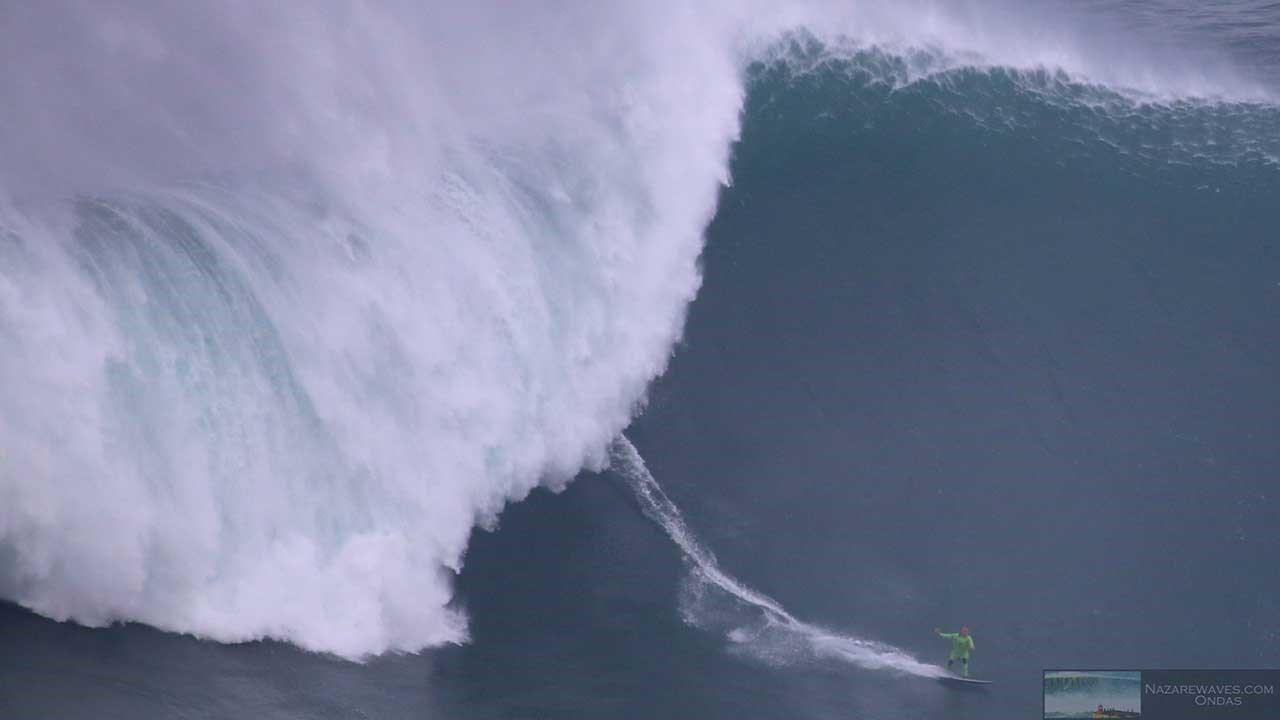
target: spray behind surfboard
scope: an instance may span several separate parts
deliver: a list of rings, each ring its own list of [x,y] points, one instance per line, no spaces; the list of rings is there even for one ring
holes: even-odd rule
[[[906,652],[890,645],[856,637],[804,622],[794,617],[777,601],[751,588],[721,569],[713,553],[699,542],[685,522],[680,511],[657,483],[633,444],[622,435],[611,446],[611,469],[625,480],[639,502],[645,515],[658,524],[680,549],[688,569],[681,592],[680,609],[686,624],[722,634],[732,643],[730,650],[769,664],[785,665],[826,660],[834,660],[870,669],[882,669],[926,677],[941,677],[946,674],[942,667],[921,662]]]

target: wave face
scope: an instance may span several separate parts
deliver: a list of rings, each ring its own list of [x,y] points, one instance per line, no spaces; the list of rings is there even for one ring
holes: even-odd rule
[[[681,608],[693,624],[725,631],[749,656],[812,659],[808,637],[781,608],[829,628],[849,628],[930,659],[946,655],[927,628],[970,624],[978,639],[974,675],[1002,683],[1023,677],[1046,647],[1084,659],[1097,639],[1125,635],[1131,645],[1115,649],[1117,666],[1180,661],[1158,633],[1193,601],[1235,616],[1197,662],[1269,654],[1257,631],[1275,582],[1258,574],[1277,537],[1270,530],[1271,468],[1280,456],[1267,438],[1280,424],[1273,390],[1280,339],[1274,320],[1280,265],[1272,238],[1280,218],[1280,109],[1267,101],[1159,97],[1050,68],[958,62],[946,52],[843,45],[800,33],[749,67],[742,133],[733,155],[733,182],[709,231],[703,287],[690,313],[687,339],[629,433],[699,535],[761,598],[738,591],[695,558]],[[1119,576],[1142,580],[1129,591],[1112,585]],[[1188,576],[1185,551],[1205,573]],[[884,717],[929,716],[893,708]]]
[[[1251,84],[1224,75],[1209,83],[1214,102],[1180,99],[1205,87],[1205,78],[1156,62],[1104,63],[1077,43],[1005,43],[1017,30],[895,2],[851,14],[816,3],[662,7],[607,3],[529,15],[492,2],[460,8],[324,3],[304,8],[237,2],[163,10],[124,2],[96,7],[33,2],[7,11],[0,32],[0,95],[24,112],[0,116],[0,312],[0,453],[0,595],[51,617],[96,625],[124,619],[229,642],[269,636],[352,658],[466,639],[466,621],[450,590],[474,526],[492,526],[503,505],[542,485],[558,488],[584,467],[597,469],[667,360],[700,282],[697,261],[743,110],[774,143],[743,142],[736,150],[740,164],[787,150],[785,138],[821,130],[833,111],[883,123],[941,117],[992,129],[1051,125],[1055,151],[1125,154],[1149,181],[1187,183],[1222,165],[1271,178],[1276,153],[1275,113]],[[780,90],[813,125],[770,129],[770,98]],[[764,618],[817,648],[821,633],[775,610]],[[895,662],[893,650],[851,640],[856,663]],[[767,599],[730,593],[737,603],[769,611]],[[737,192],[753,192],[761,176],[745,175]],[[796,26],[826,29],[817,35],[779,32]]]

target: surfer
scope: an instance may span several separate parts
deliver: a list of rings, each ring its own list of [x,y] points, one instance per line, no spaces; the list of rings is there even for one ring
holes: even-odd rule
[[[952,646],[947,664],[948,670],[952,668],[952,663],[958,660],[961,664],[963,676],[968,678],[969,672],[968,659],[971,651],[975,649],[975,644],[967,626],[960,628],[959,633],[943,633],[939,628],[935,628],[935,632],[940,636],[952,640]]]

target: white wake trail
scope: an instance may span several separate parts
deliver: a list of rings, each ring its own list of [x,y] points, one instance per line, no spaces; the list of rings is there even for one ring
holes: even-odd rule
[[[945,676],[944,668],[919,661],[903,650],[886,644],[851,636],[797,619],[775,600],[749,587],[721,569],[713,553],[699,542],[686,523],[679,509],[664,492],[648,469],[636,448],[625,436],[619,436],[611,446],[611,469],[627,481],[645,515],[658,524],[681,550],[690,572],[680,602],[685,621],[697,627],[723,631],[736,648],[758,660],[773,664],[784,664],[825,659],[841,661],[869,669],[882,669],[926,677]]]

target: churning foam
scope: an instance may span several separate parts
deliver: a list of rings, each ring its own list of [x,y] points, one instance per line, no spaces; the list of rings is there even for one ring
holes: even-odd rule
[[[22,2],[4,10],[0,29],[0,116],[0,594],[48,616],[95,624],[127,619],[229,642],[268,636],[351,658],[466,639],[465,617],[451,604],[451,582],[475,525],[491,525],[504,504],[605,462],[609,443],[627,425],[651,380],[662,371],[699,284],[696,262],[738,127],[744,65],[784,29],[801,25],[866,43],[985,53],[993,63],[1060,63],[1077,72],[1114,66],[1060,44],[1029,36],[920,3],[669,3],[561,3],[554,12],[522,11],[507,3],[263,3],[233,0],[204,4]],[[932,670],[891,649],[799,623],[775,603],[726,576],[691,538],[650,477],[652,511],[692,560],[688,609],[708,587],[759,613],[761,623],[736,626],[737,636],[802,638],[809,651],[926,674]],[[1137,73],[1146,84],[1178,90],[1180,81]]]
[[[919,661],[903,650],[882,643],[846,635],[799,620],[786,611],[777,601],[747,586],[721,569],[713,553],[699,542],[685,522],[677,506],[670,500],[649,471],[635,447],[625,436],[619,436],[612,445],[610,469],[625,479],[646,516],[656,523],[680,549],[688,571],[681,593],[681,612],[690,625],[723,632],[739,651],[764,662],[782,665],[823,659],[840,661],[871,669],[882,669],[928,677],[945,676],[944,668]]]
[[[51,617],[97,625],[122,618],[229,642],[269,636],[349,657],[465,640],[465,617],[451,605],[451,582],[474,526],[492,524],[505,503],[604,462],[607,444],[628,422],[649,381],[662,370],[699,283],[696,261],[737,127],[741,88],[730,54],[689,34],[699,25],[676,10],[666,20],[586,8],[532,18],[507,17],[504,4],[420,14],[342,4],[322,12],[245,2],[200,8],[20,6],[0,41],[20,62],[7,65],[2,86],[38,119],[26,127],[5,112],[3,149],[31,162],[5,165],[0,185],[20,198],[0,212],[0,594]],[[77,192],[70,203],[44,203],[41,190]],[[62,63],[42,63],[50,51],[67,54]]]

